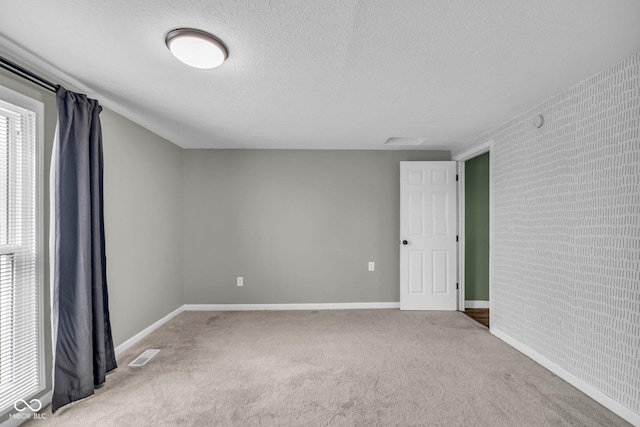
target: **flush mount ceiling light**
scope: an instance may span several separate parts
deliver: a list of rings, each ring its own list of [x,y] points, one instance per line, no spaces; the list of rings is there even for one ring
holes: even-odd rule
[[[195,68],[204,69],[214,68],[220,65],[227,59],[228,55],[227,49],[221,40],[210,34],[201,30],[186,28],[179,28],[170,31],[166,34],[165,41],[166,45],[175,57],[184,63]]]

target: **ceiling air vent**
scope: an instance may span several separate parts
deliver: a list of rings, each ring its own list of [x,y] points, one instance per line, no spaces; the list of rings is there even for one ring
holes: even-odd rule
[[[390,137],[383,145],[396,146],[419,146],[427,142],[427,137]]]

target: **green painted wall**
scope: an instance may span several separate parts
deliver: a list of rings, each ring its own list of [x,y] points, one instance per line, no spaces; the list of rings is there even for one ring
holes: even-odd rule
[[[465,300],[474,300],[489,301],[489,152],[465,162],[465,291]]]

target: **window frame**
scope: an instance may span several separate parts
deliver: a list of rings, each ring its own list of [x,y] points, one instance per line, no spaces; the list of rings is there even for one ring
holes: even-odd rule
[[[36,233],[35,262],[37,279],[36,288],[37,298],[36,315],[37,335],[38,385],[37,390],[21,398],[27,400],[43,392],[46,388],[45,335],[44,308],[45,299],[44,286],[44,258],[46,254],[46,247],[44,239],[44,119],[44,103],[28,96],[0,85],[0,100],[31,112],[35,113],[35,159],[34,163],[35,171],[34,192]],[[5,413],[13,409],[13,404],[7,407],[0,408],[0,413]]]

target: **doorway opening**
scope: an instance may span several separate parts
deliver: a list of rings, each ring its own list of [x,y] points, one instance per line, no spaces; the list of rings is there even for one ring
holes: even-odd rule
[[[459,304],[460,310],[486,327],[490,327],[490,296],[491,264],[490,259],[491,213],[491,186],[490,181],[492,140],[453,157],[458,163],[459,185],[459,279],[460,285]]]

